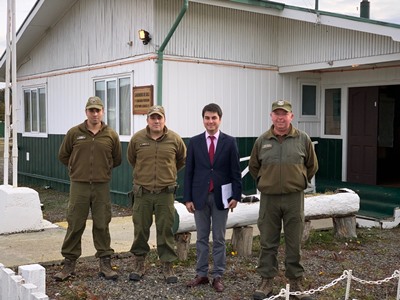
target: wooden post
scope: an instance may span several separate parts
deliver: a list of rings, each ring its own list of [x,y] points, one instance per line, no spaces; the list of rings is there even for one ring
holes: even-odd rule
[[[237,227],[233,228],[232,239],[231,239],[233,250],[236,251],[239,256],[250,256],[252,255],[253,233],[253,227],[249,226],[244,226],[246,227]]]
[[[352,216],[340,217],[333,217],[334,236],[338,238],[355,238],[357,237],[356,230],[356,217],[357,216],[353,215]]]
[[[177,250],[177,255],[179,260],[183,261],[187,260],[188,256],[189,248],[190,247],[191,233],[189,232],[183,232],[185,233],[180,233],[175,235],[175,238]]]
[[[306,220],[304,223],[304,227],[302,239],[302,244],[304,244],[308,239],[310,235],[311,226],[311,222],[310,220]]]

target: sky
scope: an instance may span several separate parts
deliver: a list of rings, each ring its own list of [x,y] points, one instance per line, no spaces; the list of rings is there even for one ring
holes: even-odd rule
[[[400,7],[399,0],[369,0],[370,4],[370,19],[392,23],[400,24]],[[333,12],[353,16],[360,16],[360,11],[359,9],[361,0],[318,0],[318,4],[319,10]],[[7,0],[0,0],[0,57],[5,50],[6,45],[7,19]],[[17,31],[29,13],[36,1],[37,0],[14,0],[16,4],[16,23]],[[273,0],[276,2],[284,3],[288,5],[296,6],[313,9],[315,8],[315,0]]]

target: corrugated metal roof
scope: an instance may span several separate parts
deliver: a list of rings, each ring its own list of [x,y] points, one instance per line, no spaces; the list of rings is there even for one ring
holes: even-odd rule
[[[391,23],[340,14],[318,10],[299,7],[282,4],[284,5],[284,9],[276,9],[277,2],[258,0],[218,0],[214,1],[204,0],[190,0],[190,1],[214,6],[229,7],[235,9],[273,15],[285,18],[324,25],[334,26],[339,28],[348,29],[387,36],[389,36],[396,41],[400,41],[400,25]],[[268,3],[272,4],[269,6],[265,5]]]

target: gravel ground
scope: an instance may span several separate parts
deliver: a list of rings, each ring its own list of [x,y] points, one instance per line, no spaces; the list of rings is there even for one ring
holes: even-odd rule
[[[98,269],[98,259],[90,258],[81,259],[76,269],[77,275],[69,280],[61,283],[53,281],[51,277],[62,267],[60,263],[45,265],[47,272],[47,294],[52,299],[185,299],[252,299],[252,294],[259,284],[259,277],[256,273],[258,241],[255,237],[253,255],[249,257],[239,257],[231,254],[229,241],[228,247],[227,270],[224,277],[226,289],[223,293],[216,293],[209,285],[193,288],[186,288],[185,283],[194,277],[195,253],[194,247],[190,249],[188,261],[175,263],[175,272],[179,279],[177,284],[166,284],[160,271],[160,264],[153,251],[146,261],[147,272],[141,282],[132,282],[127,279],[131,269],[132,259],[129,253],[120,253],[115,255],[112,262],[120,277],[117,281],[107,281],[97,275]],[[358,229],[358,238],[353,240],[335,240],[330,231],[320,232],[314,232],[305,246],[303,252],[303,261],[306,271],[307,288],[316,290],[341,277],[345,270],[352,270],[353,276],[366,281],[364,285],[352,279],[351,286],[350,299],[370,300],[396,299],[396,293],[398,278],[387,280],[378,285],[371,283],[390,278],[396,269],[400,271],[400,259],[398,244],[400,229],[396,228],[389,230],[374,230]],[[346,279],[341,279],[337,284],[313,295],[315,299],[345,299]],[[285,279],[282,273],[276,278],[276,295],[285,285]],[[283,246],[280,250],[280,260],[283,259]]]
[[[221,293],[217,293],[208,285],[189,289],[184,284],[195,276],[195,249],[191,246],[187,261],[175,262],[174,269],[178,277],[178,284],[165,284],[160,265],[154,250],[147,258],[146,265],[147,272],[141,282],[134,282],[127,280],[131,271],[132,261],[130,253],[116,253],[111,263],[120,276],[117,281],[108,281],[98,276],[98,260],[92,257],[79,259],[75,276],[64,282],[55,282],[51,277],[62,268],[61,261],[44,264],[47,273],[46,292],[50,299],[88,299],[92,300],[159,299],[252,299],[252,295],[261,280],[255,270],[257,263],[259,245],[257,237],[254,237],[252,257],[238,257],[232,250],[231,243],[227,240],[227,269],[223,279],[226,289]],[[372,300],[396,299],[397,288],[400,270],[400,256],[399,245],[400,227],[392,229],[373,229],[357,228],[358,237],[353,239],[334,239],[332,230],[322,231],[312,231],[309,239],[304,245],[302,255],[307,287],[314,290],[314,299],[345,299],[346,281],[343,275],[345,270],[352,270],[352,275],[364,281],[352,280],[349,299]],[[33,186],[39,192],[41,200],[44,205],[44,215],[53,222],[64,219],[68,194]],[[285,280],[282,271],[275,281],[275,295],[285,286]],[[130,209],[113,205],[113,216],[130,215]],[[283,271],[283,260],[284,242],[279,251],[280,267]],[[396,278],[389,279],[397,269]]]

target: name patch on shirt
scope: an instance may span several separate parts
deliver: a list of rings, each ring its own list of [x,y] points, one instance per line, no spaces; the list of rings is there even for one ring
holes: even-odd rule
[[[146,142],[145,143],[141,143],[140,142],[139,147],[146,147],[150,146],[150,143]]]
[[[267,150],[272,149],[272,144],[266,144],[262,146],[262,149],[266,149]]]
[[[86,136],[82,135],[80,136],[79,137],[78,135],[77,140],[82,140],[86,139]]]

